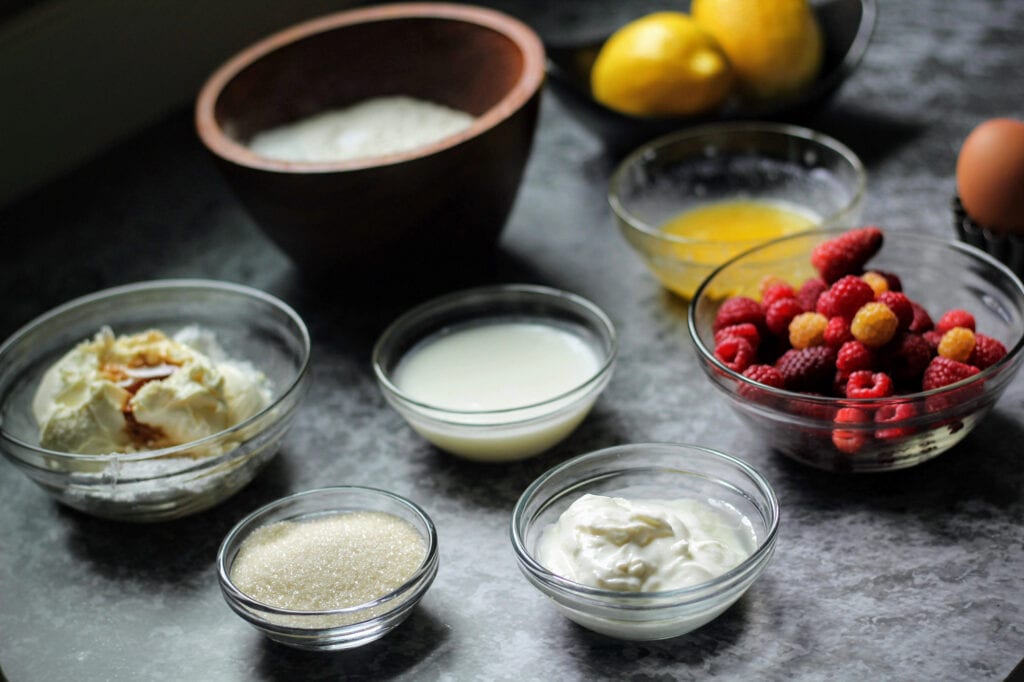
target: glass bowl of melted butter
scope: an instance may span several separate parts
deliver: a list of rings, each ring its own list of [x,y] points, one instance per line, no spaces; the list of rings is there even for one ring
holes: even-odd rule
[[[770,483],[752,467],[736,457],[692,444],[644,443],[612,447],[577,457],[549,470],[527,488],[512,511],[511,539],[520,570],[531,584],[551,600],[567,618],[588,629],[616,639],[646,641],[682,636],[712,621],[737,601],[763,572],[774,552],[779,522],[779,505]]]
[[[144,282],[108,289],[70,301],[28,323],[0,345],[0,448],[7,459],[58,501],[92,515],[128,521],[158,521],[197,513],[223,500],[248,483],[276,453],[306,390],[310,349],[309,335],[301,318],[281,300],[248,286],[193,279]]]
[[[669,134],[639,147],[623,160],[611,178],[608,197],[622,235],[664,287],[688,300],[713,269],[733,256],[771,239],[822,227],[850,227],[858,222],[866,186],[866,171],[856,154],[837,140],[815,131],[787,124],[742,122],[711,124]]]

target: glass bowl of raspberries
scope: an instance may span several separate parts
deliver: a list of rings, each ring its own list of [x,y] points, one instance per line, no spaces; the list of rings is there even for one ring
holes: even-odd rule
[[[1012,271],[985,253],[964,243],[870,226],[851,230],[818,230],[771,241],[729,260],[708,276],[694,296],[688,314],[689,331],[707,376],[737,412],[771,447],[799,461],[822,469],[841,471],[880,471],[910,467],[939,455],[961,441],[990,410],[1020,367],[1024,345],[1024,286]]]

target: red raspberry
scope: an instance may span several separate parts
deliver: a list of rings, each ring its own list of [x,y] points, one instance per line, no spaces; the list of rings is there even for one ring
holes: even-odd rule
[[[848,341],[853,340],[852,334],[850,330],[850,321],[840,316],[829,318],[824,334],[825,343],[830,346],[838,348]]]
[[[924,340],[928,343],[934,354],[936,354],[944,334],[936,329],[932,329],[922,333],[921,335]]]
[[[983,370],[993,365],[1004,357],[1007,353],[1006,347],[999,341],[986,335],[979,333],[975,335],[975,345],[970,357],[968,359],[967,363]]]
[[[869,434],[862,428],[837,428],[832,431],[832,440],[837,449],[848,454],[853,454],[860,450],[867,441]],[[835,417],[834,422],[837,426],[846,425],[854,427],[870,423],[871,419],[868,412],[860,408],[846,407],[838,410]]]
[[[881,365],[897,384],[904,386],[919,386],[922,375],[935,353],[934,349],[925,339],[922,335],[908,332],[901,333],[883,349],[884,355]]]
[[[776,388],[784,388],[785,382],[784,378],[781,372],[773,366],[762,364],[753,364],[743,371],[743,375],[755,382]]]
[[[806,312],[811,312],[816,310],[817,300],[824,291],[828,289],[828,285],[820,278],[808,278],[802,285],[796,296]]]
[[[879,407],[875,413],[875,422],[878,427],[875,432],[875,437],[881,440],[891,440],[901,438],[916,432],[915,426],[904,423],[917,416],[917,410],[912,403],[888,403]]]
[[[796,299],[791,297],[778,300],[771,304],[765,311],[765,323],[768,329],[775,335],[780,336],[788,333],[788,327],[793,318],[804,312],[802,307]]]
[[[714,333],[714,339],[716,348],[721,342],[730,337],[736,337],[745,339],[756,352],[760,343],[760,333],[756,325],[749,322],[725,327]]]
[[[976,367],[943,357],[937,356],[931,360],[922,377],[922,389],[927,391],[946,386],[978,374],[980,370]]]
[[[888,290],[894,292],[903,292],[902,282],[897,274],[885,271],[876,270],[874,271],[883,276],[886,280],[888,285]]]
[[[779,409],[783,409],[786,400],[770,393],[766,387],[784,388],[784,380],[781,373],[771,365],[759,364],[751,364],[742,374],[757,384],[753,385],[740,381],[737,391],[740,396],[747,401],[774,406]]]
[[[896,314],[898,321],[897,331],[902,331],[908,329],[914,321],[915,314],[913,306],[909,298],[901,292],[886,291],[877,296],[877,300],[886,305]]]
[[[881,248],[883,237],[881,230],[873,226],[848,231],[815,247],[811,255],[811,262],[826,283],[834,282],[845,275],[858,274],[866,262]]]
[[[947,386],[980,373],[978,368],[943,357],[937,356],[931,361],[922,378],[922,389],[926,391]],[[960,408],[960,406],[981,394],[983,387],[978,385],[966,386],[926,398],[925,409],[930,413]]]
[[[943,314],[936,325],[936,330],[943,333],[955,327],[964,327],[976,332],[976,322],[974,316],[970,313],[961,309],[952,309]]]
[[[929,314],[925,308],[917,302],[911,301],[911,305],[913,309],[913,319],[907,331],[915,333],[923,333],[934,329],[934,324]]]
[[[830,405],[803,399],[795,399],[790,401],[786,406],[786,410],[792,413],[805,417],[809,420],[815,422],[825,422],[834,420],[836,408]]]
[[[762,327],[764,323],[764,315],[762,307],[759,303],[747,297],[737,296],[728,299],[722,303],[717,312],[712,328],[716,332],[725,327],[746,323],[750,323]]]
[[[715,357],[717,358],[730,369],[737,372],[742,372],[753,363],[755,356],[755,351],[747,340],[737,337],[729,337],[716,345],[714,352]]]
[[[846,397],[854,399],[875,398],[884,398],[893,395],[893,386],[891,378],[883,372],[861,371],[852,372],[846,384]]]
[[[851,275],[842,277],[818,298],[817,311],[829,318],[837,316],[852,319],[859,309],[865,304],[875,299],[875,294],[870,285],[860,278]]]
[[[796,297],[796,293],[792,287],[788,284],[783,282],[774,282],[766,287],[763,292],[761,302],[763,307],[767,310],[775,301],[783,299]]]
[[[839,396],[841,397],[846,395],[846,388],[849,375],[837,369],[834,378],[832,388],[832,392],[834,396]]]
[[[836,368],[847,377],[856,371],[873,370],[875,363],[875,356],[872,350],[860,341],[853,340],[845,343],[839,349],[836,360]]]
[[[785,387],[789,390],[808,392],[823,392],[829,389],[834,375],[836,354],[835,350],[826,346],[815,346],[803,349],[791,349],[785,352],[777,361],[775,366],[783,375],[785,382]]]

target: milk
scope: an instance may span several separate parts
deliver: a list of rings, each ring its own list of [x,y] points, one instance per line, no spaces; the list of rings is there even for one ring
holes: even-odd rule
[[[545,321],[486,321],[440,332],[417,344],[401,359],[394,373],[394,383],[406,398],[419,405],[398,405],[415,429],[440,448],[472,459],[495,460],[517,459],[542,452],[568,435],[586,415],[609,376],[598,378],[603,367],[603,357],[593,340],[585,336],[583,331]]]

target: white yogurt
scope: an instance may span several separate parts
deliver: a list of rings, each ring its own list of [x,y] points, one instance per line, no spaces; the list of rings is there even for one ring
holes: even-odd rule
[[[554,524],[545,529],[537,545],[537,560],[551,572],[583,585],[621,592],[658,592],[688,587],[706,582],[736,567],[754,551],[754,537],[741,518],[727,516],[707,503],[692,499],[661,500],[655,499],[633,499],[585,494],[570,505]]]
[[[538,562],[557,575],[583,585],[623,593],[622,597],[612,597],[603,612],[574,606],[555,599],[556,604],[568,618],[589,629],[618,639],[644,641],[674,637],[693,631],[719,616],[741,596],[748,586],[741,583],[713,598],[695,596],[652,613],[630,610],[629,597],[663,594],[668,590],[691,587],[700,592],[699,586],[739,565],[755,551],[758,542],[751,521],[727,504],[693,499],[627,499],[585,494],[575,501],[554,523],[544,529],[534,551]],[[620,599],[624,610],[618,614],[612,606]]]
[[[406,397],[421,405],[412,408],[399,406],[415,429],[440,448],[469,458],[495,461],[527,457],[547,449],[569,434],[584,419],[599,391],[574,391],[598,375],[604,360],[594,343],[573,329],[543,322],[484,320],[479,323],[440,332],[417,344],[397,365],[392,381]]]

